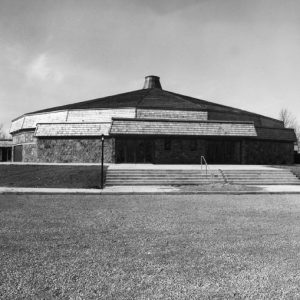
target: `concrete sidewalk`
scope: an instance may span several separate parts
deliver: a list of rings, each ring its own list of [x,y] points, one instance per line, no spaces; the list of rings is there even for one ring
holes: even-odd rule
[[[130,169],[139,170],[141,169],[146,170],[201,170],[201,169],[205,170],[206,166],[198,164],[197,165],[189,164],[191,165],[186,164],[182,165],[183,164],[172,164],[174,165],[166,164],[129,164],[123,163],[125,164],[109,164],[108,166],[110,170],[121,170],[125,169],[126,170]],[[218,164],[213,165],[211,164],[207,166],[209,170],[220,170],[218,169],[225,170],[275,170],[282,169],[278,166],[262,165],[235,165],[231,164],[225,165],[216,165]]]
[[[262,189],[254,190],[217,190],[213,191],[201,190],[201,187],[198,186],[198,188],[189,190],[183,188],[179,186],[117,186],[107,187],[102,190],[98,189],[75,189],[53,188],[26,188],[18,187],[20,188],[10,187],[0,187],[0,194],[72,194],[99,195],[129,195],[134,194],[138,195],[151,194],[163,194],[167,195],[178,194],[186,195],[191,194],[197,194],[201,195],[208,194],[300,194],[300,186],[290,185],[267,185],[265,186],[252,186]]]
[[[105,166],[111,169],[116,169],[120,170],[125,169],[146,169],[153,170],[151,169],[168,170],[196,170],[205,169],[205,165],[195,164],[196,165],[190,164],[191,165],[183,164],[175,164],[171,165],[165,164],[139,164],[125,163],[119,164],[105,163]],[[209,164],[208,167],[211,170],[216,170],[220,169],[225,170],[274,170],[279,169],[283,167],[286,168],[286,165],[281,165],[276,166],[272,165],[239,165],[229,164],[225,165]],[[43,163],[21,162],[1,162],[1,165],[35,165],[39,166],[43,165],[72,166],[97,166],[101,167],[101,163]]]

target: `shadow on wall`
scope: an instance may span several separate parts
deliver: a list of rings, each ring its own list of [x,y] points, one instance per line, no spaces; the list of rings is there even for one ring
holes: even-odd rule
[[[300,153],[296,152],[294,152],[294,160],[295,164],[300,164]]]

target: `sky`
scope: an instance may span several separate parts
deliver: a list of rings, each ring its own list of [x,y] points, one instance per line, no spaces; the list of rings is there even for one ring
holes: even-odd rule
[[[5,130],[9,130],[11,120],[23,114],[45,108],[77,102],[140,89],[143,85],[145,76],[150,75],[160,76],[163,89],[277,118],[281,109],[288,109],[300,121],[300,0],[113,0],[0,0],[0,124],[3,123]]]

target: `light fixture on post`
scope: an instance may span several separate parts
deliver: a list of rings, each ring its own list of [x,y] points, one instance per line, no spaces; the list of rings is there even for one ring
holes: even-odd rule
[[[103,165],[104,163],[104,136],[102,133],[101,140],[101,189],[103,189],[104,181],[103,175],[104,171]]]

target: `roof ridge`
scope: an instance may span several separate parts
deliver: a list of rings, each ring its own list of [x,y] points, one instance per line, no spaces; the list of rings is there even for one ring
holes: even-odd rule
[[[180,109],[189,108],[193,110],[197,110],[201,109],[201,107],[195,103],[194,103],[188,99],[185,99],[179,95],[173,94],[168,91],[161,89],[155,88],[151,88],[147,94],[138,102],[137,107],[140,108],[146,108],[144,107],[151,108],[149,107],[156,108],[165,108],[163,109],[170,108],[169,100],[177,102],[175,106],[179,104],[180,102],[182,107],[177,107],[177,109]],[[162,96],[162,100],[166,99],[166,101],[161,101],[160,105],[159,106],[157,102],[154,106],[148,104],[152,103],[151,101],[147,101],[152,99],[157,100],[161,98]],[[165,103],[169,104],[167,105],[167,107]]]
[[[184,100],[186,100],[189,101],[194,104],[196,104],[191,100],[195,100],[200,102],[200,101],[204,102],[208,104],[215,105],[228,108],[232,108],[236,109],[238,108],[228,106],[221,104],[205,100],[193,97],[186,95],[184,95],[176,93],[169,91],[167,92],[175,96],[178,96],[188,98]],[[239,108],[238,110],[240,110]]]
[[[150,91],[153,89],[144,89],[147,91],[136,104],[136,109],[138,107],[140,103],[144,100],[144,98],[150,94]]]
[[[209,101],[202,99],[197,98],[186,95],[183,95],[168,91],[168,93],[169,93],[175,96],[180,96],[192,99],[192,100],[202,102],[209,105],[216,106],[224,108],[231,110],[233,109],[239,112],[240,112],[248,114],[266,118],[274,121],[283,122],[275,118],[267,116],[257,113],[235,107],[217,103],[215,102]],[[194,102],[188,99],[186,99],[194,104],[195,104]],[[209,111],[209,108],[208,109]]]
[[[185,101],[187,101],[193,104],[196,104],[193,102],[189,99],[185,99],[181,96],[185,96],[180,94],[179,94],[164,90],[165,92],[174,96],[180,100]],[[196,99],[199,100],[201,101],[201,99]]]
[[[57,106],[44,109],[36,111],[31,112],[24,114],[25,115],[23,116],[32,114],[45,112],[52,111],[60,109],[69,109],[70,106],[83,104],[92,103],[106,99],[107,99],[118,96],[139,92],[143,91],[143,89],[138,89],[140,90],[135,90],[127,92],[121,93],[116,94],[102,97],[88,100],[81,101],[73,103]]]

